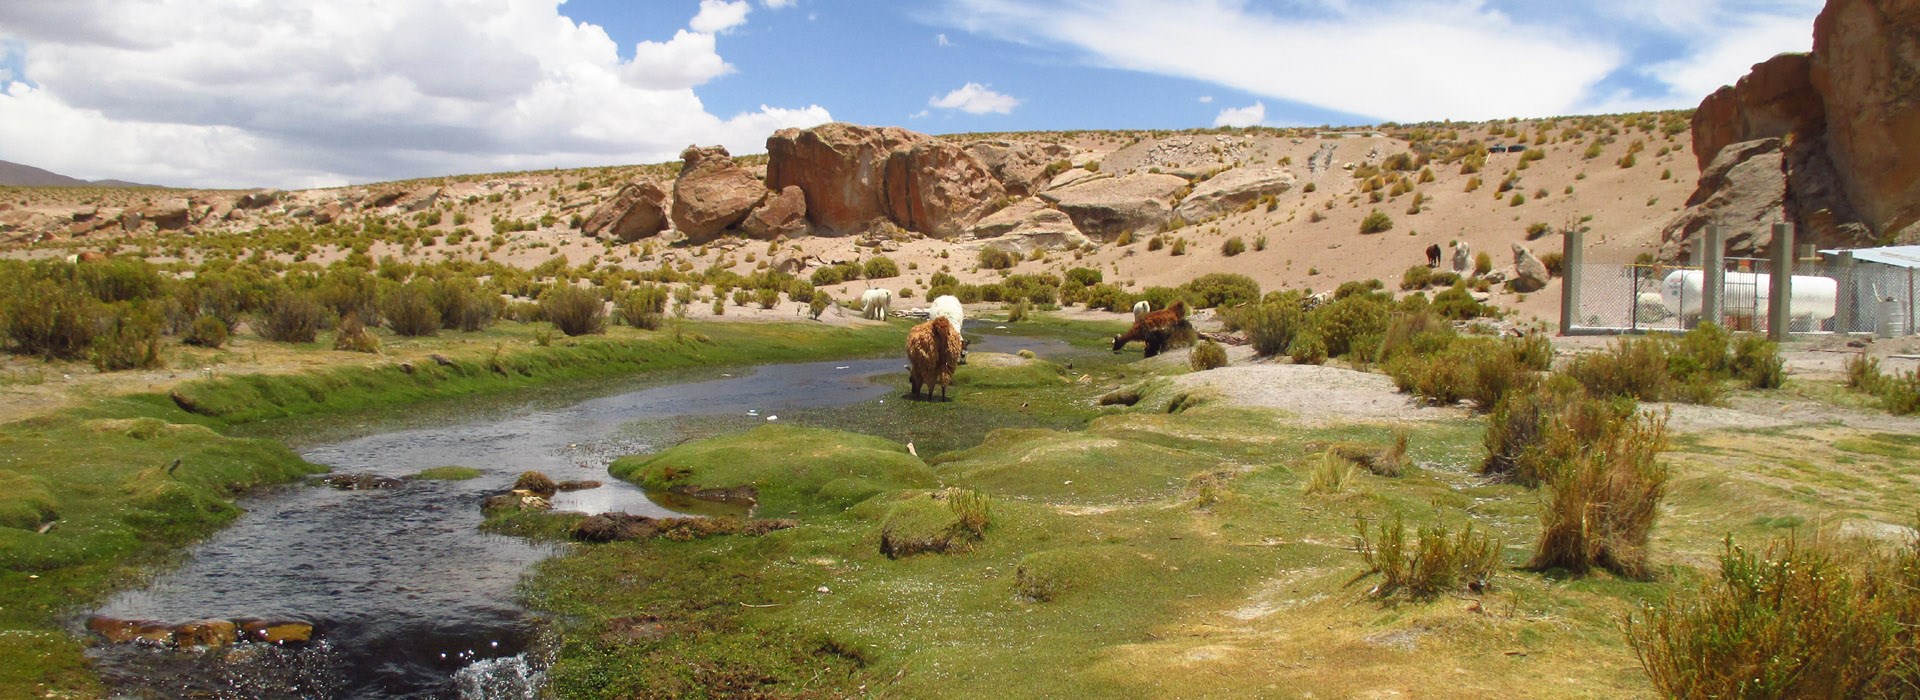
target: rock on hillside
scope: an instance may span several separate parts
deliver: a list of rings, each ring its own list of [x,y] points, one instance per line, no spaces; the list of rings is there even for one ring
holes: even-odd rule
[[[1771,237],[1770,230],[1752,230],[1756,207],[1778,199],[1777,209],[1801,226],[1800,240],[1822,246],[1851,246],[1920,241],[1920,0],[1830,0],[1816,21],[1812,55],[1783,55],[1757,65],[1749,75],[1709,96],[1693,116],[1694,151],[1704,173],[1688,209],[1663,231],[1664,256],[1684,256],[1697,232],[1709,224],[1723,224],[1745,253],[1762,250]],[[1750,166],[1725,157],[1732,146],[1776,138],[1787,139],[1783,149],[1742,148],[1735,157],[1765,159]]]
[[[787,186],[777,194],[769,196],[759,207],[753,210],[741,224],[740,229],[750,237],[762,240],[771,240],[781,237],[794,238],[806,235],[809,229],[806,217],[807,210],[804,192],[798,186]]]
[[[656,235],[668,227],[668,192],[650,180],[623,185],[614,197],[601,205],[581,227],[584,234],[594,237],[609,235],[622,242],[628,242]]]
[[[757,178],[733,162],[728,151],[722,146],[705,147],[689,146],[681,155],[683,166],[674,186],[674,200],[670,216],[675,229],[697,243],[713,239],[722,231],[739,223],[767,197],[767,190]]]
[[[954,238],[986,214],[991,206],[1006,196],[1006,190],[981,161],[958,145],[896,127],[873,128],[839,122],[808,129],[783,129],[769,138],[767,188],[781,189],[796,185],[805,193],[807,216],[821,234],[836,235],[862,233],[878,221],[888,221],[904,229],[941,238]]]
[[[1188,186],[1188,181],[1178,176],[1148,173],[1093,180],[1065,188],[1045,192],[1041,196],[1067,215],[1082,233],[1102,241],[1111,241],[1127,233],[1153,233],[1170,220],[1173,209],[1170,202],[1177,193]]]
[[[1278,167],[1237,167],[1220,173],[1197,185],[1175,210],[1175,215],[1190,222],[1199,221],[1232,212],[1264,196],[1281,194],[1291,189],[1296,177],[1286,169]]]
[[[964,149],[981,162],[1001,184],[1008,196],[1025,197],[1033,195],[1048,185],[1047,168],[1053,163],[1069,159],[1073,153],[1071,148],[1058,144],[1037,144],[1000,140],[969,142]]]
[[[1071,218],[1063,212],[1050,208],[1041,200],[1028,198],[985,218],[968,230],[975,239],[992,240],[988,245],[1024,255],[1036,249],[1062,249],[1090,243],[1089,239],[1076,228]]]

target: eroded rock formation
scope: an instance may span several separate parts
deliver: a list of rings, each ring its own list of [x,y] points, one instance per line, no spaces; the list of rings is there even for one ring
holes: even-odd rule
[[[722,146],[707,147],[689,146],[681,155],[683,167],[674,185],[671,220],[675,228],[695,243],[711,240],[724,230],[739,223],[768,196],[766,187],[750,173],[733,162],[728,151]]]
[[[942,238],[956,237],[987,213],[989,207],[1007,195],[1005,189],[981,161],[956,145],[897,127],[874,128],[836,122],[808,129],[784,129],[769,137],[767,187],[780,190],[797,185],[805,194],[807,218],[820,234],[833,235],[860,234],[882,220],[910,231]]]
[[[625,184],[613,198],[598,207],[582,226],[582,231],[592,237],[610,236],[623,242],[628,242],[656,235],[668,227],[668,193],[656,183],[647,181]]]

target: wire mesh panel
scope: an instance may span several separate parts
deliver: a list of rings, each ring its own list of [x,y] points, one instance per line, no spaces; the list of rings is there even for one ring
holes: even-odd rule
[[[1582,266],[1579,283],[1579,309],[1574,318],[1576,327],[1594,331],[1639,332],[1653,330],[1683,330],[1691,326],[1689,316],[1698,316],[1700,307],[1699,293],[1683,286],[1672,293],[1667,290],[1669,279],[1688,270],[1698,273],[1698,268],[1652,264],[1631,264],[1625,265],[1591,264]]]

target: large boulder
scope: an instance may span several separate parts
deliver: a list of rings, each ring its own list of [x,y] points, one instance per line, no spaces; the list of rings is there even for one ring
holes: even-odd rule
[[[784,129],[769,137],[766,186],[777,190],[796,185],[804,192],[807,216],[820,234],[839,235],[863,233],[879,221],[888,221],[904,229],[947,239],[962,233],[1007,194],[1003,186],[978,159],[956,145],[925,135],[894,127],[875,128],[841,123],[833,123],[807,129]]]
[[[390,206],[399,213],[413,213],[425,210],[437,203],[441,195],[441,189],[437,187],[427,187],[405,193],[394,200]]]
[[[1200,221],[1233,212],[1265,196],[1282,194],[1293,187],[1295,176],[1285,168],[1264,166],[1260,167],[1237,167],[1222,172],[1195,186],[1192,192],[1176,208],[1174,215],[1188,221]]]
[[[770,196],[758,207],[748,214],[739,228],[750,237],[761,240],[772,240],[780,237],[795,238],[805,235],[809,231],[805,193],[798,186],[787,186],[777,194]]]
[[[1522,244],[1514,242],[1512,249],[1516,276],[1511,280],[1510,285],[1514,291],[1525,293],[1535,292],[1545,287],[1551,275],[1544,263]]]
[[[1176,176],[1160,174],[1132,174],[1124,176],[1095,180],[1057,190],[1042,193],[1041,197],[1069,216],[1077,229],[1088,236],[1104,241],[1111,241],[1126,233],[1149,233],[1157,231],[1170,219],[1172,211],[1171,201],[1178,192],[1188,186],[1187,180]]]
[[[623,242],[628,242],[656,235],[668,227],[668,193],[652,180],[625,184],[613,198],[599,206],[582,226],[582,232],[593,237],[610,236]]]
[[[1076,247],[1090,243],[1089,239],[1076,228],[1071,218],[1064,213],[1049,207],[1039,199],[1029,197],[987,217],[968,230],[974,239],[992,239],[990,246],[1024,255],[1036,249],[1053,250]]]
[[[1812,88],[1810,72],[1813,57],[1800,53],[1781,54],[1753,66],[1750,73],[1731,86],[1724,86],[1704,99],[1692,118],[1692,136],[1695,156],[1702,171],[1707,170],[1721,150],[1729,145],[1797,133],[1808,133],[1821,127],[1825,119],[1825,108]]]
[[[140,214],[145,221],[150,222],[159,230],[180,230],[186,228],[191,220],[189,202],[183,199],[159,202],[141,209]]]
[[[984,140],[967,143],[965,151],[978,159],[1001,184],[1009,197],[1026,197],[1036,193],[1048,184],[1047,170],[1052,163],[1063,161],[1072,155],[1072,149],[1059,144],[1038,144],[1001,140]]]
[[[1785,156],[1780,138],[1768,138],[1729,145],[1720,150],[1712,164],[1702,174],[1700,184],[1686,210],[1662,231],[1662,257],[1670,259],[1682,259],[1691,256],[1691,243],[1708,225],[1721,227],[1726,237],[1728,253],[1742,257],[1764,255],[1766,245],[1771,239],[1771,224],[1782,210],[1786,189]]]
[[[1100,173],[1076,167],[1064,171],[1052,178],[1043,189],[1047,190],[1064,188],[1096,179],[1104,179],[1114,177],[1109,173]]]
[[[733,162],[727,150],[722,146],[706,147],[690,146],[680,155],[684,165],[674,185],[674,200],[671,212],[673,226],[695,243],[711,240],[724,230],[741,222],[767,195],[767,188],[747,171]]]
[[[1905,242],[1920,241],[1920,0],[1831,0],[1815,21],[1811,83],[1824,102],[1827,116],[1827,152],[1849,201],[1879,238]]]

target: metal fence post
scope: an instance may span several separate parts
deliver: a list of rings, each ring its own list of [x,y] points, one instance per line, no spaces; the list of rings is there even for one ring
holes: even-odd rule
[[[1785,342],[1790,335],[1791,309],[1791,280],[1794,262],[1794,230],[1787,223],[1774,223],[1772,227],[1772,239],[1769,250],[1771,261],[1768,319],[1769,326],[1768,331],[1769,339],[1778,342]]]
[[[1834,323],[1834,332],[1841,334],[1852,333],[1855,329],[1855,304],[1857,300],[1857,285],[1854,280],[1855,261],[1852,251],[1841,251],[1836,259],[1837,293]]]
[[[1723,234],[1719,226],[1708,226],[1703,244],[1703,255],[1701,260],[1703,296],[1702,301],[1702,318],[1724,325],[1724,320],[1721,315],[1721,302],[1724,289],[1725,271]]]
[[[1561,310],[1560,315],[1560,335],[1569,336],[1577,321],[1580,304],[1580,288],[1584,278],[1583,255],[1583,232],[1576,228],[1563,232]]]

